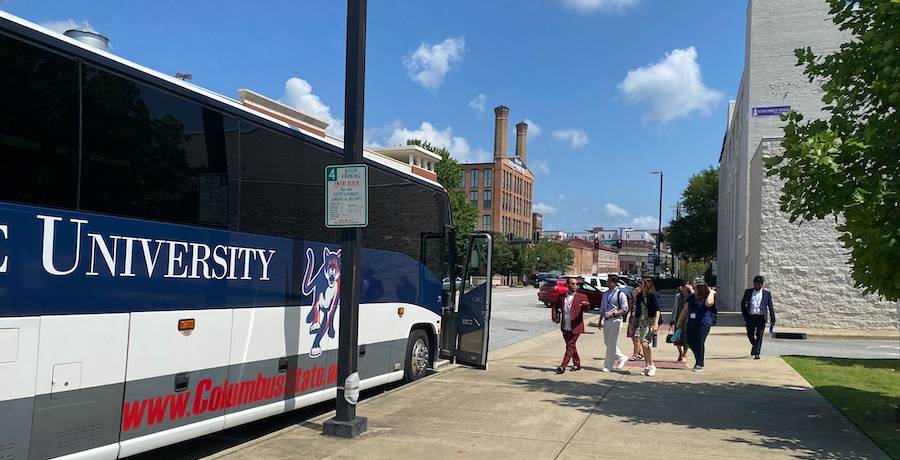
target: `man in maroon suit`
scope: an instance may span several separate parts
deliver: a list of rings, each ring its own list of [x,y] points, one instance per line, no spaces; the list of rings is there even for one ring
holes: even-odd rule
[[[559,323],[567,347],[561,365],[556,369],[556,374],[562,374],[571,359],[573,363],[572,371],[576,371],[581,369],[579,357],[576,346],[577,339],[584,331],[583,312],[589,309],[590,305],[586,295],[577,292],[579,285],[577,278],[569,277],[566,282],[567,292],[559,297],[553,308],[553,321]]]

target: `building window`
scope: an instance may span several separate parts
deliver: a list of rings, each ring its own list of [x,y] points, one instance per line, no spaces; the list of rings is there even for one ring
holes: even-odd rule
[[[482,217],[482,230],[487,231],[492,231],[491,226],[492,222],[491,221],[491,215],[485,215],[483,216]]]
[[[478,192],[474,190],[470,192],[470,201],[472,205],[477,207],[478,201]]]
[[[474,169],[472,170],[471,171],[471,188],[476,189],[474,188],[478,188],[478,169]]]
[[[483,171],[484,179],[484,188],[491,188],[492,186],[492,169],[486,169]]]
[[[483,205],[484,209],[491,209],[492,207],[492,191],[484,191],[483,194]]]
[[[465,188],[466,170],[463,169],[461,172],[459,187],[460,189],[464,189]]]

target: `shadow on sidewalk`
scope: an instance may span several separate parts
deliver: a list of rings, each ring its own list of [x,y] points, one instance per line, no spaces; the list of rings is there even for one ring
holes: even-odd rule
[[[685,436],[718,437],[707,430],[731,430],[748,432],[746,438],[729,434],[723,441],[771,449],[773,453],[807,459],[872,459],[873,452],[866,449],[867,438],[848,423],[843,423],[843,416],[811,388],[794,386],[772,386],[734,382],[714,383],[698,383],[634,380],[578,382],[544,378],[518,378],[513,381],[531,391],[553,395],[548,401],[600,417],[603,429],[609,429],[610,424],[629,424],[652,436],[653,425],[672,425],[684,427],[697,432],[683,432]],[[872,394],[856,390],[859,398],[871,398]],[[546,372],[545,368],[535,367],[539,371]]]

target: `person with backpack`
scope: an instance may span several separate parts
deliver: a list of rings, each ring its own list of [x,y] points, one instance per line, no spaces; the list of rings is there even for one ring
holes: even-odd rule
[[[679,319],[679,324],[686,324],[686,341],[695,358],[694,372],[704,372],[705,343],[711,327],[716,323],[716,312],[717,294],[702,281],[697,281],[694,287],[694,293],[687,297]]]
[[[641,280],[641,291],[635,298],[635,303],[633,321],[636,320],[638,324],[636,335],[640,341],[643,351],[645,366],[642,374],[648,376],[654,376],[656,373],[656,368],[653,362],[651,344],[654,335],[656,335],[661,318],[657,294],[653,280],[645,278]]]
[[[619,289],[619,280],[617,275],[611,274],[607,281],[608,290],[604,295],[601,305],[602,317],[602,326],[606,351],[604,365],[601,371],[607,373],[614,369],[623,369],[628,359],[618,347],[617,343],[623,319],[629,310],[627,298],[624,292]]]

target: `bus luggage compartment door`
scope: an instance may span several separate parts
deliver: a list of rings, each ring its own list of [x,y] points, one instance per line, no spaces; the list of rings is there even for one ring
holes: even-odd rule
[[[475,233],[469,243],[462,278],[462,287],[459,303],[456,327],[458,336],[456,359],[458,363],[479,368],[486,369],[489,339],[492,271],[492,236],[488,233]]]
[[[40,322],[40,317],[15,317],[11,318],[0,318],[0,434],[0,459],[27,458],[32,420]]]
[[[220,430],[224,427],[224,396],[231,337],[233,311],[229,309],[205,309],[201,310],[132,312],[128,345],[128,359],[120,438],[121,456],[127,456]]]
[[[50,458],[78,453],[90,458],[115,458],[118,452],[119,430],[123,389],[126,370],[126,358],[129,316],[126,312],[76,315],[50,315],[41,317],[35,388],[35,397],[29,458],[35,459]]]

